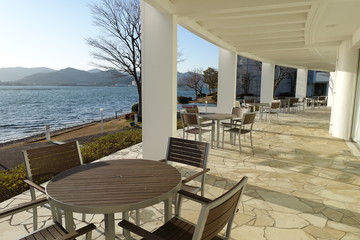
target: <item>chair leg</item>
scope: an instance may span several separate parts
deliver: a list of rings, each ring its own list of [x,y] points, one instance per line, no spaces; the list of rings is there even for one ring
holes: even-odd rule
[[[225,132],[223,128],[222,137],[222,148],[224,148],[224,138]]]
[[[135,218],[135,221],[138,226],[140,226],[140,210],[138,209],[136,209],[135,216],[136,220]]]
[[[214,145],[214,136],[212,131],[211,134],[211,148],[214,148],[213,143]]]
[[[38,229],[37,218],[37,207],[34,207],[33,210],[33,229],[34,231]]]
[[[242,152],[241,145],[241,134],[239,134],[239,146],[240,154]]]
[[[254,155],[253,146],[253,142],[252,135],[252,131],[250,131],[250,136],[251,144],[252,152]]]
[[[206,182],[206,175],[204,174],[202,175],[201,186],[201,196],[204,197],[205,191],[204,187]]]
[[[38,221],[37,223],[38,216],[37,207],[34,207],[33,210],[33,229],[34,231],[38,229]],[[31,199],[34,200],[36,199],[36,196],[34,188],[30,187]]]

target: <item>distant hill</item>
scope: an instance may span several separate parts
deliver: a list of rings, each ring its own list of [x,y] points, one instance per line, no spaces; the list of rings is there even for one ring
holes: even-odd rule
[[[100,69],[91,69],[89,70],[86,71],[90,73],[95,73],[102,72],[102,70]]]
[[[21,86],[125,86],[132,85],[133,77],[126,74],[113,71],[103,71],[99,69],[93,69],[86,71],[70,68],[59,70],[55,70],[48,68],[0,68],[0,85]],[[181,87],[183,84],[183,79],[190,73],[182,73],[178,72],[178,82]],[[118,76],[122,74],[122,78]]]
[[[45,73],[37,73],[23,78],[15,81],[2,83],[4,85],[14,85],[37,86],[113,86],[117,85],[120,86],[131,85],[133,77],[125,74],[117,73],[117,75],[124,75],[121,77],[114,77],[114,72],[108,71],[96,71],[92,73],[87,71],[80,70],[72,68],[67,68],[62,70]]]
[[[30,75],[38,73],[44,73],[53,72],[56,70],[52,69],[43,67],[35,68],[11,67],[13,68],[0,68],[0,81],[3,82],[10,82],[15,81]]]

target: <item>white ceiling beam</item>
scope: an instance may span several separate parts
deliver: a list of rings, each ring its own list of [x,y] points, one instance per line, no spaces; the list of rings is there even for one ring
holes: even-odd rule
[[[246,18],[239,20],[218,20],[200,21],[198,22],[200,26],[201,26],[208,29],[225,28],[235,28],[239,26],[240,25],[246,25],[247,27],[254,26],[267,26],[271,25],[295,23],[304,23],[306,22],[307,14],[303,13],[299,14],[287,15],[274,16],[272,17],[262,17]]]
[[[277,9],[295,7],[304,6],[321,3],[333,3],[347,1],[349,0],[280,0],[276,1],[272,0],[271,1],[267,0],[226,0],[226,2],[219,0],[176,0],[172,1],[177,8],[176,14],[181,15],[185,15],[191,17],[198,17],[202,15],[224,13],[222,14],[230,13],[236,11],[238,12],[243,11],[252,11],[272,9]]]
[[[261,39],[262,40],[269,39],[273,39],[289,37],[304,37],[304,31],[290,31],[286,32],[268,33],[252,33],[240,32],[235,35],[226,36],[222,35],[220,36],[224,38],[225,38],[229,41],[234,41],[234,42],[238,40],[240,41],[245,40],[257,40]]]
[[[291,37],[264,39],[258,39],[256,40],[252,39],[248,40],[244,40],[240,39],[236,41],[229,41],[230,43],[240,47],[251,45],[251,46],[255,45],[272,44],[283,43],[300,42],[304,42],[304,40],[303,36],[298,36],[300,37]]]
[[[267,51],[283,50],[302,49],[306,48],[304,43],[302,40],[301,42],[283,43],[270,44],[256,45],[243,45],[240,47],[239,48],[239,52],[244,51],[250,52]]]
[[[261,17],[268,16],[268,17],[272,16],[288,14],[306,13],[310,11],[311,6],[309,5],[305,5],[307,6],[292,7],[288,8],[270,9],[246,11],[235,11],[226,13],[200,14],[202,15],[189,16],[196,21],[211,20],[233,19],[238,19],[252,17]]]
[[[239,25],[236,30],[228,31],[228,29],[222,28],[212,29],[211,32],[216,35],[219,36],[238,35],[239,33],[250,34],[259,34],[278,33],[292,31],[303,31],[305,28],[305,23],[299,23],[291,24],[285,23],[276,28],[270,28],[267,26],[256,26],[250,27],[243,25]]]

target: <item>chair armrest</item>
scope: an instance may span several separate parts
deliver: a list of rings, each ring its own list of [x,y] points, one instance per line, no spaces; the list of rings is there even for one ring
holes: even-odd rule
[[[182,184],[184,184],[204,174],[209,171],[211,170],[208,168],[203,170],[202,171],[188,177],[183,180],[182,179]]]
[[[184,196],[189,199],[200,203],[208,203],[212,201],[212,200],[198,195],[184,190],[181,190],[177,193]]]
[[[148,240],[166,240],[162,238],[140,227],[128,221],[124,220],[123,220],[117,224],[119,225],[119,226],[142,237]]]
[[[33,182],[29,180],[25,179],[24,182],[28,184],[30,186],[45,194],[46,192],[45,193],[45,188],[36,184]]]
[[[6,217],[7,216],[12,215],[16,213],[24,211],[28,209],[42,205],[43,205],[47,202],[47,198],[45,197],[30,201],[32,202],[29,202],[23,203],[11,208],[5,210],[0,212],[0,218]]]
[[[75,238],[85,234],[97,228],[96,227],[94,224],[89,224],[79,229],[65,235],[58,239],[59,240],[71,240]]]

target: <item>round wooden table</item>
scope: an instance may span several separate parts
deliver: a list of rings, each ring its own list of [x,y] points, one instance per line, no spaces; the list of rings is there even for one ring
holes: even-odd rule
[[[119,212],[125,212],[150,206],[163,201],[165,202],[165,220],[169,220],[171,216],[172,201],[173,195],[181,188],[181,175],[177,169],[163,162],[135,159],[123,159],[98,162],[82,165],[63,172],[54,177],[46,186],[46,192],[50,202],[55,207],[65,210],[66,229],[72,230],[72,212],[95,214],[105,214],[105,233],[106,239],[114,239],[115,235],[114,213]]]

